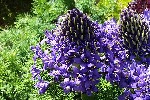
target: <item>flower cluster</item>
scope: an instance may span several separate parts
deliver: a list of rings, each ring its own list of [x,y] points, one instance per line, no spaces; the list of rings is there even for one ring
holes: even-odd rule
[[[105,55],[104,54],[105,58],[104,57],[103,61],[105,65],[101,67],[101,72],[103,72],[107,73],[105,77],[105,78],[113,84],[116,83],[121,87],[125,87],[129,84],[128,80],[130,79],[126,78],[125,77],[125,73],[121,72],[124,70],[125,70],[126,64],[124,61],[126,58],[126,51],[122,46],[123,41],[120,37],[119,39],[119,27],[114,19],[113,19],[109,21],[107,21],[103,24],[102,25],[101,39],[103,39],[105,46],[103,46],[104,51]]]
[[[150,78],[150,74],[149,76],[150,70],[149,71],[150,65],[150,56],[149,58],[150,50],[150,36],[149,25],[148,21],[149,17],[147,12],[144,12],[144,15],[140,14],[142,15],[137,14],[135,11],[129,9],[125,9],[121,15],[120,34],[120,35],[123,40],[123,42],[122,47],[126,49],[127,50],[126,54],[129,55],[125,58],[128,58],[124,61],[126,61],[125,70],[126,68],[127,72],[126,74],[128,78],[129,76],[131,80],[129,80],[130,84],[129,85],[125,87],[125,91],[124,92],[119,98],[121,100],[121,99],[130,100],[149,100],[150,98],[150,82],[149,84]]]
[[[148,9],[144,11],[144,13],[140,15],[134,11],[130,9],[125,9],[121,14],[120,24],[118,25],[114,18],[102,24],[98,24],[98,22],[91,21],[89,17],[81,12],[76,8],[72,10],[69,10],[67,14],[59,17],[58,21],[54,30],[45,32],[45,38],[37,45],[30,48],[34,53],[34,64],[31,70],[32,76],[33,74],[33,79],[39,78],[37,83],[35,87],[39,88],[39,93],[41,94],[45,92],[50,85],[50,82],[42,79],[41,72],[47,71],[49,77],[53,77],[54,81],[60,84],[66,94],[73,91],[83,93],[90,95],[94,92],[97,92],[98,90],[96,86],[99,82],[99,78],[104,74],[106,79],[113,84],[117,84],[121,88],[125,88],[124,93],[118,98],[124,100],[128,99],[133,100],[149,100],[150,96],[150,62],[150,28],[149,24],[150,18],[150,12]],[[37,65],[38,59],[42,60],[43,67],[38,69]],[[49,47],[45,50],[41,49],[44,43]]]
[[[128,70],[130,73],[130,75],[134,81],[132,82],[128,88],[125,88],[124,93],[120,96],[119,97],[120,100],[122,99],[137,100],[149,100],[150,98],[150,65],[147,69],[145,66],[146,65],[140,64],[139,64],[135,61],[134,61],[130,64],[128,64],[128,68],[131,68]]]
[[[129,58],[137,58],[139,60],[144,60],[147,58],[145,58],[150,52],[150,40],[149,29],[148,22],[147,24],[144,20],[143,22],[143,18],[134,11],[130,10],[131,9],[127,9],[123,11],[121,15],[120,33],[120,34],[124,41],[123,44],[123,45],[126,49],[127,50],[129,51]]]
[[[74,9],[69,11],[66,15],[61,16],[58,20],[57,26],[56,29],[52,30],[51,32],[47,31],[45,32],[46,38],[40,44],[36,46],[31,48],[34,52],[35,54],[34,59],[36,64],[36,58],[38,58],[42,59],[43,63],[43,70],[49,70],[49,75],[54,77],[55,81],[60,83],[60,85],[64,90],[67,93],[73,91],[81,92],[86,94],[91,95],[92,91],[96,92],[97,91],[98,91],[97,87],[95,86],[99,81],[100,76],[101,78],[100,69],[105,64],[100,60],[103,59],[101,55],[108,46],[105,42],[107,40],[103,37],[102,39],[102,30],[100,25],[96,22],[91,21],[88,17],[77,9]],[[42,51],[41,47],[39,46],[45,42],[47,45],[51,46],[48,50]],[[33,71],[33,77],[35,77],[39,75],[40,71],[37,69],[33,68],[32,73]]]

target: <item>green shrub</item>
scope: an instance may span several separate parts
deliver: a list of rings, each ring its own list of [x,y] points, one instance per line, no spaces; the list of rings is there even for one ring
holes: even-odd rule
[[[116,18],[114,19],[118,20],[120,16],[121,10],[127,6],[127,4],[132,0],[125,0],[127,1],[121,0],[75,0],[76,2],[76,7],[83,11],[83,12],[88,14],[93,20],[97,20],[98,22],[102,23],[107,20],[112,18]]]
[[[48,5],[42,5],[40,2],[38,5],[43,7],[46,8],[45,13],[40,13],[40,9],[34,10],[34,15],[23,14],[18,16],[14,27],[11,27],[7,29],[3,29],[0,34],[0,63],[1,67],[0,72],[0,89],[1,93],[0,96],[2,99],[19,100],[27,100],[27,99],[31,100],[35,99],[36,100],[40,100],[51,99],[54,95],[54,93],[50,92],[44,95],[40,95],[38,94],[38,90],[34,88],[34,84],[35,84],[31,79],[31,75],[30,70],[33,63],[32,57],[33,55],[32,51],[30,50],[30,46],[35,45],[42,39],[44,35],[44,31],[47,29],[50,30],[55,27],[54,24],[53,20],[58,18],[57,17],[61,14],[62,14],[65,8],[63,10],[61,6],[60,9],[56,9],[58,8],[57,4],[62,5],[59,3],[63,3],[63,2],[50,4],[49,3],[45,1]],[[71,98],[71,96],[64,95],[61,89],[60,93],[58,90],[57,92],[62,94],[63,95],[58,94],[53,97],[55,100],[58,95],[57,99],[62,98]],[[36,5],[37,0],[36,0],[35,4],[32,5]],[[54,86],[51,88],[57,87],[59,86]],[[37,11],[38,14],[36,14],[36,11]]]
[[[41,19],[43,23],[54,23],[56,22],[58,17],[63,14],[67,11],[67,7],[64,5],[63,0],[47,0],[49,1],[45,0],[34,0],[33,7],[32,12],[33,10],[33,14],[34,14],[39,18]]]

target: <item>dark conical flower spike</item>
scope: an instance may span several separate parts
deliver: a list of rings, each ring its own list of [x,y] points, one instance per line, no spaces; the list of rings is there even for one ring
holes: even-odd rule
[[[148,47],[148,42],[150,37],[149,36],[150,32],[149,34],[149,27],[147,23],[143,21],[142,17],[135,12],[135,11],[128,9],[127,9],[123,11],[121,15],[121,22],[120,29],[120,33],[121,39],[122,37],[124,41],[123,45],[128,51],[129,49],[130,55],[130,56],[132,55],[137,57],[138,56],[140,57],[145,55],[145,54],[149,52]]]
[[[66,15],[60,16],[58,20],[57,27],[53,33],[59,36],[60,37],[59,41],[57,41],[59,44],[64,41],[65,41],[66,45],[73,44],[72,47],[76,46],[80,46],[87,49],[92,50],[94,53],[94,49],[91,48],[95,48],[93,44],[97,42],[95,37],[96,37],[94,32],[96,28],[95,28],[97,24],[89,19],[86,15],[87,14],[84,14],[77,9],[75,7],[75,9],[68,11],[68,13]]]

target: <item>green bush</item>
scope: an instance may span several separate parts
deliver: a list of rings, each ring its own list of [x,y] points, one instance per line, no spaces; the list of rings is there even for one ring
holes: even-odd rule
[[[16,25],[7,29],[1,29],[4,31],[1,31],[0,36],[0,63],[1,67],[0,72],[0,95],[1,99],[12,100],[27,100],[27,99],[31,100],[35,99],[36,100],[40,100],[51,99],[52,97],[50,96],[56,96],[54,98],[59,100],[59,98],[71,98],[71,96],[66,95],[64,96],[63,92],[59,90],[61,92],[56,92],[63,94],[61,95],[56,93],[50,92],[45,95],[40,95],[38,94],[38,90],[34,88],[35,81],[34,83],[31,79],[31,76],[30,70],[33,63],[32,57],[33,55],[32,51],[30,50],[30,46],[35,45],[43,38],[45,29],[50,30],[55,27],[54,24],[56,23],[52,20],[54,20],[66,10],[63,9],[66,9],[65,6],[57,6],[59,5],[63,5],[62,2],[54,2],[51,5],[52,1],[46,2],[46,0],[44,5],[40,2],[44,2],[44,0],[43,1],[39,0],[40,1],[36,0],[35,1],[33,5],[33,14],[31,15],[26,14],[18,15],[17,20],[14,24]],[[59,87],[54,85],[50,88]],[[40,13],[41,11],[45,11],[44,13]],[[45,9],[38,9],[43,7]]]
[[[125,0],[127,1],[121,0],[75,0],[76,2],[76,7],[83,11],[83,12],[88,14],[93,20],[97,20],[99,23],[103,23],[103,22],[112,18],[116,18],[114,19],[118,20],[120,16],[121,10],[127,6],[127,4],[132,0]]]

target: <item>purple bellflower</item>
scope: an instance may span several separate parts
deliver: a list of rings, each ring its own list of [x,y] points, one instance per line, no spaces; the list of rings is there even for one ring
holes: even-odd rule
[[[105,43],[103,35],[102,31],[103,31],[102,27],[96,22],[91,21],[88,17],[77,9],[75,9],[68,11],[67,15],[60,16],[56,25],[55,29],[51,31],[46,31],[45,34],[46,38],[36,46],[31,48],[35,54],[33,58],[35,62],[36,65],[36,59],[41,59],[43,64],[43,69],[42,67],[43,72],[45,70],[49,71],[48,75],[53,77],[55,81],[60,83],[60,85],[64,90],[64,92],[69,93],[67,92],[75,91],[83,93],[87,93],[86,94],[91,96],[92,92],[97,92],[98,90],[96,86],[98,83],[101,76],[100,69],[103,65],[104,67],[104,62],[101,60],[102,56],[100,56],[106,49],[107,51],[109,41]],[[43,51],[40,46],[45,43],[50,47],[47,50]],[[35,67],[32,71],[32,72],[34,79],[39,73],[39,71],[35,71]],[[111,42],[113,42],[112,39]],[[112,38],[114,37],[109,37]]]

